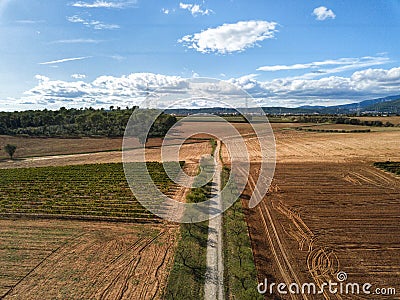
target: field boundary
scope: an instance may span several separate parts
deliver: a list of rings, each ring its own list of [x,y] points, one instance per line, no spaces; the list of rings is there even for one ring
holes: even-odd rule
[[[257,273],[248,227],[243,209],[242,201],[239,198],[229,209],[224,212],[223,217],[223,234],[224,256],[225,273],[224,277],[225,289],[225,294],[228,299],[265,299],[262,295],[257,292]],[[230,169],[225,165],[221,174],[222,187],[225,187],[229,179]]]

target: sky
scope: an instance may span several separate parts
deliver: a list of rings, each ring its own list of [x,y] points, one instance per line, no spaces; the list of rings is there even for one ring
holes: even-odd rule
[[[305,105],[331,105],[349,103],[383,96],[400,94],[400,0],[377,1],[373,0],[284,0],[278,1],[256,0],[181,0],[0,0],[0,110],[5,111],[67,107],[104,107],[133,105],[147,93],[161,88],[173,91],[190,88],[187,82],[190,78],[205,77],[223,80],[249,93],[259,105],[293,107]]]

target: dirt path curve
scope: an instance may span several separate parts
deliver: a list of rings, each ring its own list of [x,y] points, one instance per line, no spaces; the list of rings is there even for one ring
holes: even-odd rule
[[[224,300],[224,290],[223,286],[224,280],[223,276],[224,270],[223,260],[222,227],[222,213],[209,221],[209,228],[207,246],[207,267],[205,283],[205,300]],[[216,171],[214,175],[213,184],[214,182],[213,188],[217,195],[221,189],[221,176],[222,166],[219,155],[221,144],[219,140],[214,154],[214,158],[216,163]],[[210,206],[210,210],[222,210],[221,202],[219,196],[217,196]]]

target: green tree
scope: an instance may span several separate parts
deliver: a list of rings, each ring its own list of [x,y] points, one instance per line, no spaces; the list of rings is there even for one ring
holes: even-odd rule
[[[17,148],[17,146],[9,144],[7,144],[4,148],[5,152],[9,155],[12,160],[13,158],[13,156]]]

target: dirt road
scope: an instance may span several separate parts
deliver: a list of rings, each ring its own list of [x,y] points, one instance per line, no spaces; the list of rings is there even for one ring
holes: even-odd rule
[[[209,228],[207,246],[207,268],[205,286],[205,300],[224,300],[224,276],[223,278],[224,270],[223,260],[222,221],[222,214],[220,214],[210,220],[209,221]],[[221,144],[218,140],[218,143],[214,155],[216,166],[216,170],[214,176],[213,183],[214,197],[215,197],[210,206],[210,211],[217,211],[222,212],[222,204],[220,200],[219,193],[221,189],[221,176],[222,166],[219,155]]]

